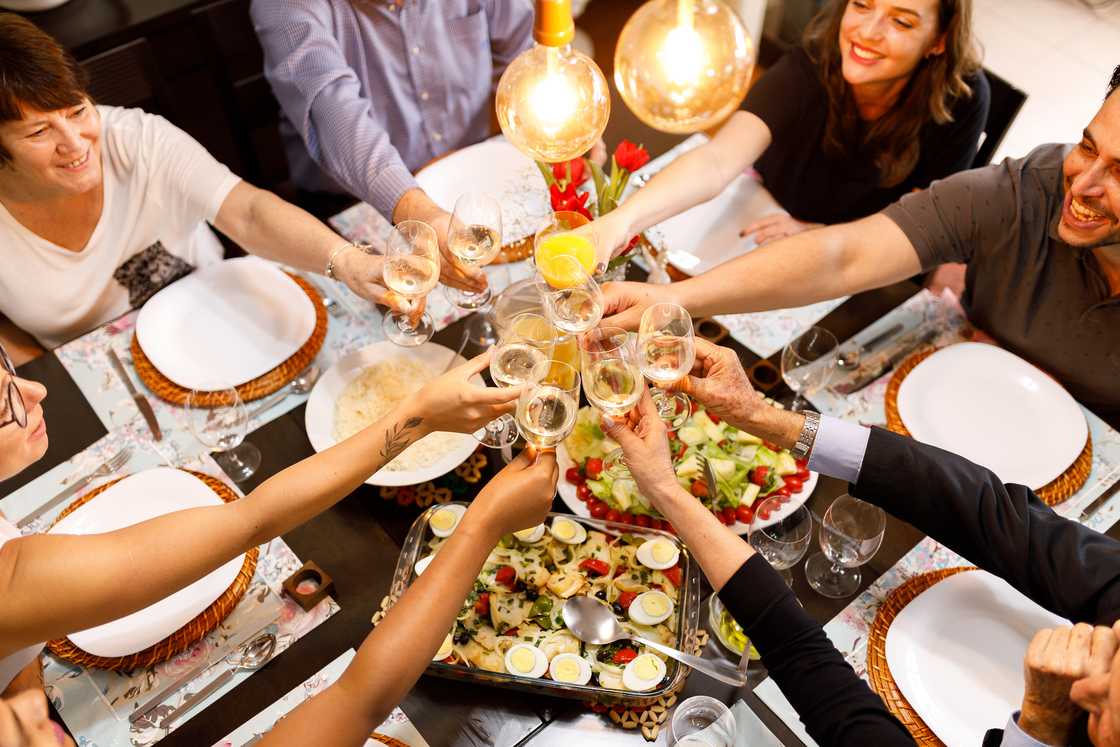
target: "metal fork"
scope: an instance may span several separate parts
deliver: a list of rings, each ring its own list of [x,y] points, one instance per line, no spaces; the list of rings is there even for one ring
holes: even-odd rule
[[[115,472],[125,465],[131,457],[131,448],[124,448],[91,472],[76,481],[44,504],[23,517],[17,524],[17,528],[23,528],[76,494],[96,479],[105,477]]]
[[[713,469],[708,460],[703,454],[697,453],[697,459],[704,473],[705,481],[709,496],[714,499],[718,497],[718,483]]]

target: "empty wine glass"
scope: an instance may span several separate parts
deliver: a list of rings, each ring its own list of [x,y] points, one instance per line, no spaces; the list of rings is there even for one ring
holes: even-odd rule
[[[247,433],[249,420],[247,410],[239,394],[235,388],[213,391],[190,391],[185,402],[189,429],[198,441],[213,453],[213,457],[222,469],[236,482],[242,482],[254,474],[261,462],[261,452],[254,444],[243,441]]]
[[[490,371],[492,379],[500,386],[518,386],[542,380],[549,371],[555,334],[546,319],[538,314],[522,313],[511,319],[491,354]],[[518,429],[513,415],[506,414],[487,423],[485,427],[473,435],[482,443],[490,448],[503,448],[511,445],[518,439]]]
[[[516,420],[521,433],[527,442],[539,451],[552,450],[571,433],[575,423],[578,407],[580,384],[580,374],[574,367],[554,360],[547,374],[540,381],[528,384],[519,399],[516,412]]]
[[[644,385],[633,342],[628,333],[623,328],[607,326],[593,329],[580,337],[581,365],[583,388],[589,402],[610,418],[624,418],[639,401]],[[615,479],[629,477],[629,471],[623,459],[623,451],[619,448],[611,451],[603,459],[603,470]]]
[[[781,516],[785,506],[779,497],[773,496],[759,502],[754,507],[755,512],[748,534],[748,541],[780,574],[788,585],[792,585],[792,575],[789,570],[806,555],[812,537],[813,523],[812,515],[803,504],[785,516]],[[775,521],[774,514],[782,517]]]
[[[562,254],[551,258],[547,270],[539,279],[540,290],[549,319],[559,330],[572,334],[579,334],[593,329],[602,318],[603,296],[601,288],[575,256]]]
[[[689,313],[681,306],[670,303],[659,303],[651,306],[643,313],[638,331],[639,363],[643,374],[658,387],[674,383],[690,373],[695,359],[693,324]],[[670,393],[658,388],[653,394],[653,400],[662,419],[674,430],[680,427],[691,414],[691,399],[682,392]]]
[[[419,221],[407,220],[399,223],[394,227],[387,240],[383,270],[383,276],[387,287],[405,300],[412,309],[438,283],[440,270],[440,256],[437,234],[431,226]],[[387,338],[398,345],[408,347],[418,346],[428,341],[434,332],[434,325],[426,311],[415,321],[411,313],[387,313],[383,321],[383,330]]]
[[[494,197],[483,193],[469,192],[460,196],[456,201],[451,218],[447,241],[450,252],[462,266],[471,269],[481,268],[493,261],[501,250],[502,232],[502,220],[500,204]],[[459,308],[472,310],[481,308],[489,303],[492,294],[488,286],[477,293],[445,286],[445,293],[449,301]]]
[[[829,507],[821,520],[820,543],[823,552],[813,556],[806,562],[805,573],[810,586],[819,593],[830,598],[843,598],[856,594],[862,577],[858,567],[869,561],[877,552],[882,542],[885,530],[885,513],[879,508],[846,494],[837,498]]]
[[[796,411],[802,409],[804,402],[803,395],[826,386],[835,367],[838,345],[836,337],[829,331],[818,326],[814,326],[785,346],[782,353],[781,362],[782,376],[788,387],[796,394],[790,409]]]

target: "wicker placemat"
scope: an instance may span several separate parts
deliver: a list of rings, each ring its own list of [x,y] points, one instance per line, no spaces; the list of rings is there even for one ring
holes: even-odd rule
[[[899,690],[888,668],[886,653],[886,641],[888,629],[897,615],[910,601],[938,582],[957,573],[976,569],[971,567],[956,567],[947,569],[929,572],[913,577],[891,592],[881,605],[868,634],[867,645],[867,666],[868,678],[872,687],[880,696],[888,708],[907,728],[917,743],[923,747],[943,746],[943,742],[938,739],[913,709]]]
[[[321,349],[326,337],[328,316],[320,295],[306,280],[293,275],[288,275],[307,295],[313,304],[316,319],[314,329],[310,337],[301,348],[277,367],[259,377],[236,387],[241,399],[246,402],[258,399],[279,390],[290,382],[312,362]],[[155,367],[141,349],[138,339],[134,333],[131,345],[133,364],[138,376],[148,389],[162,399],[177,405],[185,405],[190,390],[172,382]],[[201,399],[200,405],[207,408],[224,404],[219,392]]]
[[[255,547],[246,552],[242,566],[232,584],[205,610],[167,638],[142,651],[122,657],[103,657],[92,655],[76,646],[67,637],[47,642],[47,648],[57,657],[83,667],[128,671],[158,664],[189,648],[202,639],[233,611],[248,587],[254,574],[260,549]],[[235,492],[218,479],[199,472],[186,471],[199,479],[227,503],[239,499]],[[95,488],[76,500],[60,513],[54,524],[119,481],[118,479]]]
[[[1082,450],[1074,461],[1062,474],[1035,492],[1049,506],[1057,505],[1074,495],[1086,483],[1092,468],[1092,439],[1090,433]],[[884,402],[887,426],[892,431],[908,437],[911,435],[903,423],[898,410],[897,398],[902,382],[913,369],[936,350],[928,349],[913,354],[896,367],[887,388]]]
[[[503,245],[497,257],[491,264],[511,263],[523,260],[527,258],[532,254],[534,236],[529,236]]]
[[[411,747],[407,743],[389,736],[375,732],[370,735],[370,739],[382,743],[391,747]]]

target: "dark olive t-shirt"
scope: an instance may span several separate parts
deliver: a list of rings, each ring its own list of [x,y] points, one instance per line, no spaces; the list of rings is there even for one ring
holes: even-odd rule
[[[828,97],[817,68],[803,48],[786,53],[751,89],[742,107],[767,123],[773,142],[754,164],[768,190],[791,215],[799,220],[830,224],[850,221],[876,213],[908,192],[928,186],[932,181],[971,167],[988,113],[990,93],[987,80],[981,72],[967,80],[974,95],[958,101],[953,110],[954,120],[942,126],[929,121],[920,132],[920,158],[910,176],[894,187],[880,187],[878,171],[870,155],[855,153],[838,159],[824,153],[822,143],[827,123]]]
[[[883,212],[901,228],[915,248],[924,269],[948,262],[968,262],[965,294],[962,301],[971,321],[1007,348],[1055,376],[1077,400],[1115,426],[1120,422],[1120,296],[1111,296],[1109,286],[1092,251],[1071,246],[1059,239],[1056,229],[1064,196],[1062,163],[1071,146],[1052,144],[1038,147],[1026,157],[962,173],[934,183],[928,190],[906,196]]]

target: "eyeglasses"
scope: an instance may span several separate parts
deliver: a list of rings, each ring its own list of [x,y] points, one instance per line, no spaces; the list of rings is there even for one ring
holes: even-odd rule
[[[27,427],[27,415],[25,403],[15,380],[16,376],[15,367],[4,348],[0,345],[0,366],[7,375],[6,382],[0,379],[0,429],[14,422],[21,428]]]

